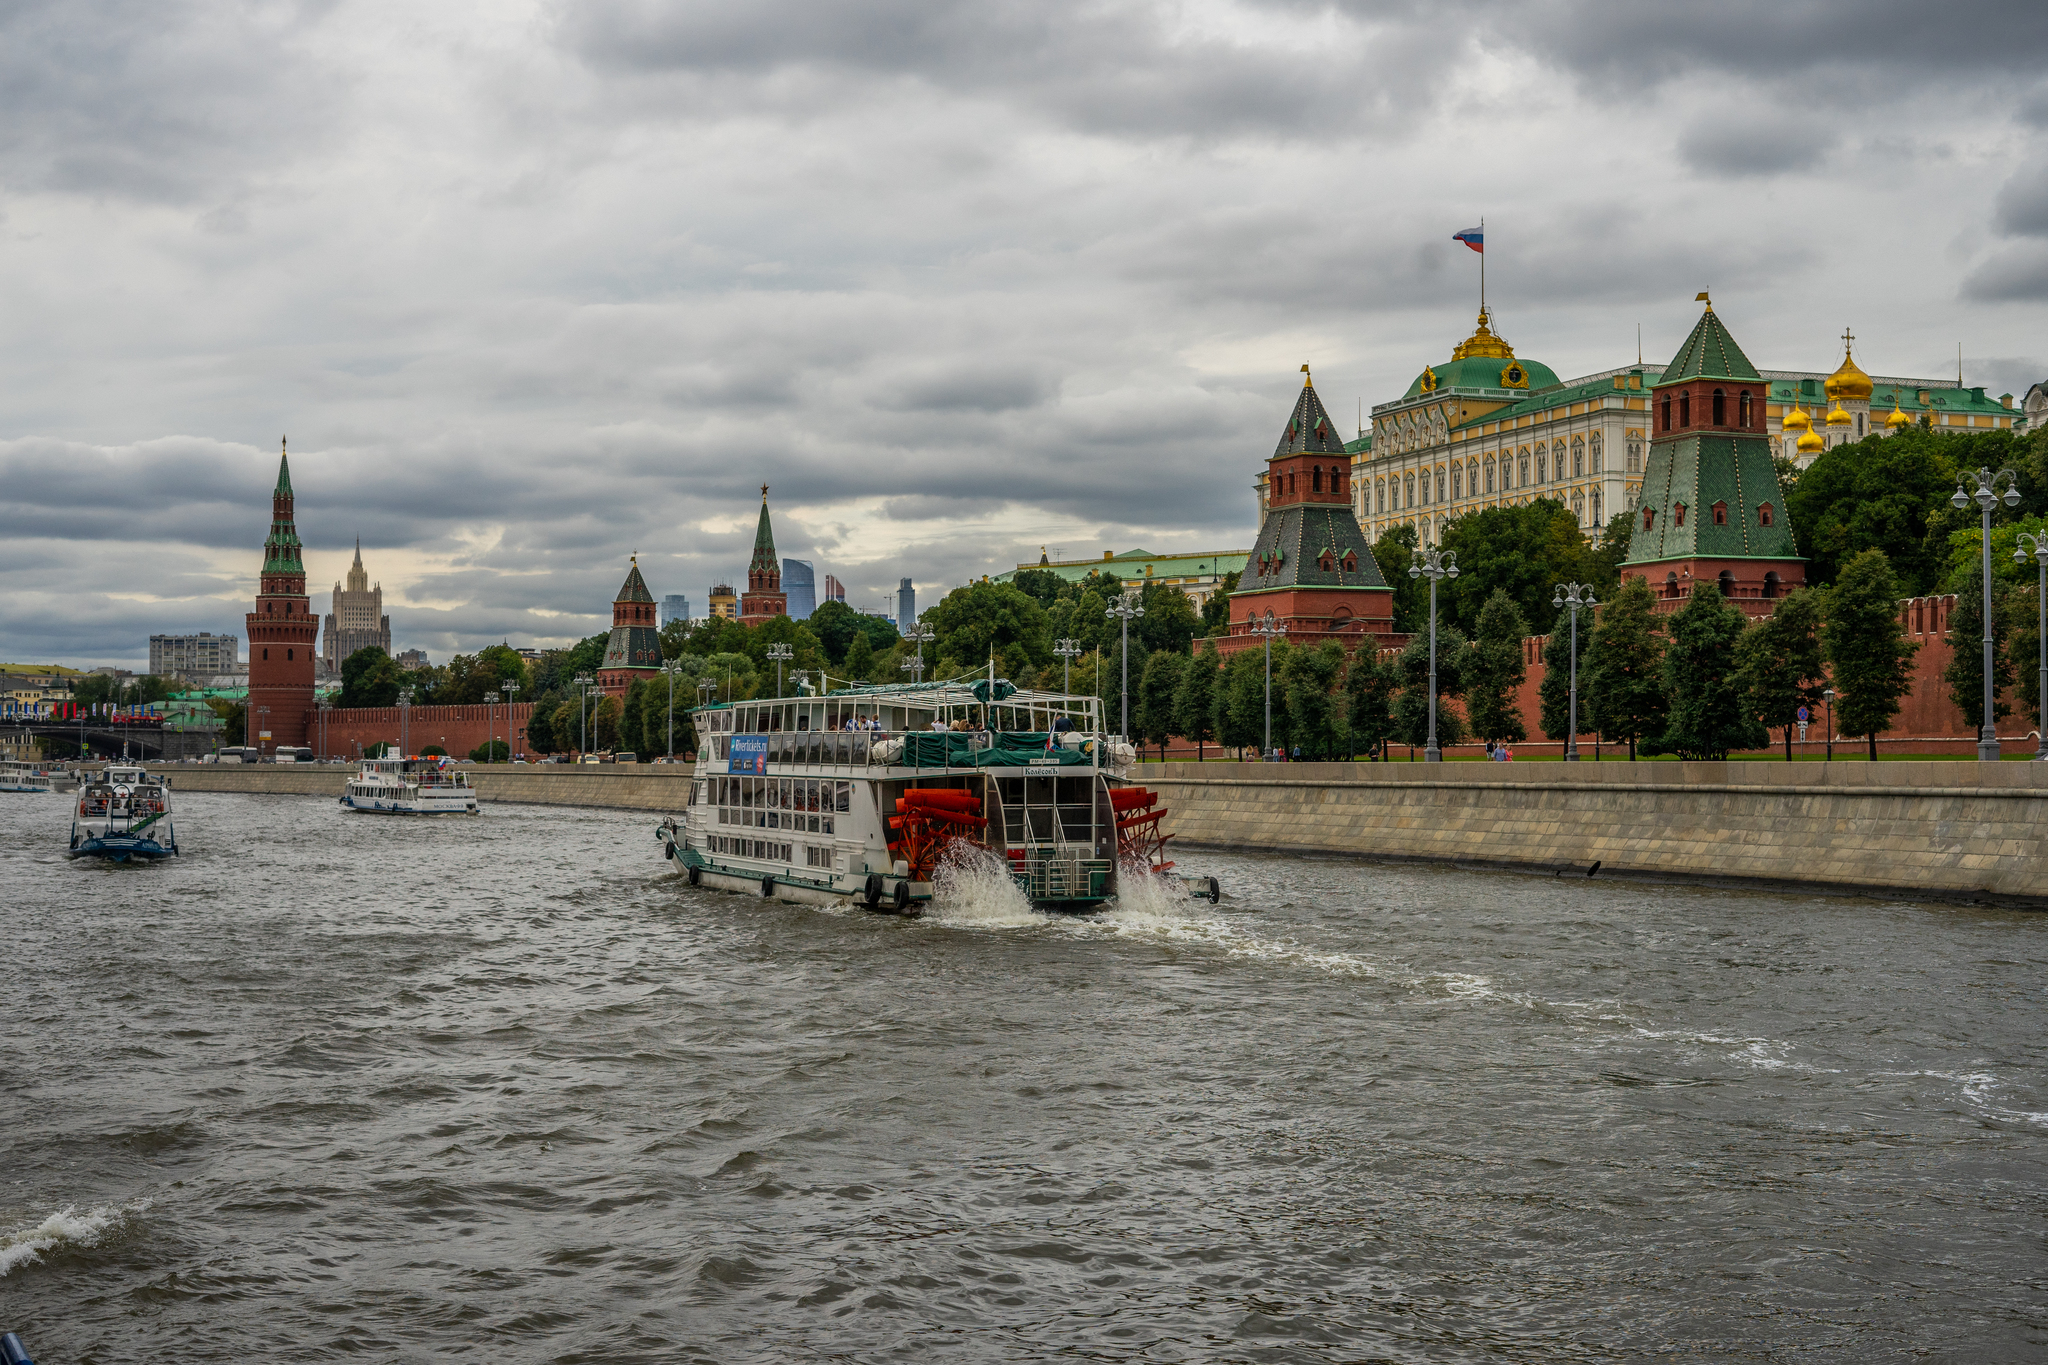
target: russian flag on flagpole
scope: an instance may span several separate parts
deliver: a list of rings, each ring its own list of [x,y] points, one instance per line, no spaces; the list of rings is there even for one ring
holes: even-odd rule
[[[1483,253],[1483,227],[1475,227],[1453,234],[1453,240],[1463,241],[1473,251]]]

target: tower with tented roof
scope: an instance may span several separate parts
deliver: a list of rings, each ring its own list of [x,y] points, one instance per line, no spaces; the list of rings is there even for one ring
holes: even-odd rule
[[[761,486],[762,503],[757,526],[757,534],[747,576],[747,588],[739,603],[739,622],[745,625],[758,625],[775,617],[787,615],[787,599],[782,590],[780,561],[776,552],[767,500],[768,485]]]
[[[657,676],[662,659],[655,600],[643,580],[634,555],[629,572],[613,604],[613,626],[597,678],[604,695],[623,696],[638,678]]]
[[[1703,315],[1651,392],[1652,431],[1641,494],[1633,514],[1629,552],[1621,567],[1622,576],[1644,579],[1658,596],[1659,611],[1677,611],[1700,581],[1716,582],[1724,596],[1751,617],[1770,616],[1782,595],[1805,584],[1804,562],[1797,554],[1785,498],[1777,477],[1764,406],[1769,388],[1702,293]]]
[[[319,619],[311,612],[300,540],[295,529],[295,502],[286,452],[281,441],[280,466],[272,497],[272,523],[264,544],[264,557],[254,609],[245,618],[249,647],[249,685],[246,715],[246,737],[268,752],[280,745],[304,745],[308,732],[308,714],[314,706],[315,648],[319,630]]]
[[[1353,510],[1350,482],[1351,457],[1336,424],[1324,407],[1304,366],[1304,386],[1265,472],[1264,514],[1257,540],[1229,602],[1229,633],[1218,642],[1219,653],[1229,654],[1264,643],[1252,625],[1285,624],[1287,641],[1310,648],[1330,639],[1351,647],[1392,643],[1392,597]]]

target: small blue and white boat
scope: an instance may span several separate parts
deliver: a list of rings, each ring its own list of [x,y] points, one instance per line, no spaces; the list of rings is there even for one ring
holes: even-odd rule
[[[362,812],[401,814],[479,814],[475,790],[469,786],[466,774],[435,757],[365,758],[339,801],[344,808]]]
[[[22,761],[9,760],[0,762],[0,792],[49,793],[52,789],[51,779],[39,764]]]
[[[139,767],[111,766],[97,777],[81,780],[68,853],[71,858],[96,857],[116,862],[151,862],[177,855],[168,781]]]

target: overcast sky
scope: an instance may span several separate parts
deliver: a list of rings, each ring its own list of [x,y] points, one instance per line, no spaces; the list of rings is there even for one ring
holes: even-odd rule
[[[811,559],[868,608],[910,575],[925,606],[969,577],[1056,550],[1245,549],[1255,535],[1251,481],[1285,422],[1306,361],[1333,413],[1392,398],[1471,329],[1478,260],[1449,235],[1486,218],[1489,302],[1517,352],[1570,377],[1634,360],[1668,358],[1692,323],[1702,287],[1759,366],[1832,369],[1846,324],[1873,374],[1952,375],[1999,393],[2048,378],[2048,6],[1912,0],[1484,3],[1004,3],[1000,0],[183,3],[179,0],[27,0],[0,8],[1,660],[142,664],[151,631],[241,631],[259,565],[279,437],[288,434],[316,611],[360,538],[402,648],[558,643],[600,629],[633,550],[654,593],[684,592],[700,614],[709,582],[743,573],[765,481],[783,555]]]

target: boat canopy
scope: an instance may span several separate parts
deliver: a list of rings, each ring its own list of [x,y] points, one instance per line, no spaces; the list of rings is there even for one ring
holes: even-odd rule
[[[984,768],[1038,766],[1088,766],[1090,756],[1081,750],[1049,745],[1047,733],[1005,732],[992,734],[986,747],[977,747],[975,734],[964,732],[939,732],[935,733],[908,733],[901,738],[905,749],[900,764],[911,767]]]

